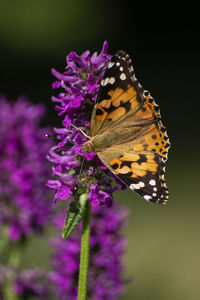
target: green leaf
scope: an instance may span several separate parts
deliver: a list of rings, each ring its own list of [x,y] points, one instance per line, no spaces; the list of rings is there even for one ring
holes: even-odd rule
[[[87,196],[88,194],[89,193],[85,192],[81,194],[80,195],[79,197],[72,200],[69,206],[69,208],[65,222],[65,225],[63,229],[63,236],[64,238],[68,238],[75,229],[79,223],[82,219],[85,213],[86,207],[88,200]]]

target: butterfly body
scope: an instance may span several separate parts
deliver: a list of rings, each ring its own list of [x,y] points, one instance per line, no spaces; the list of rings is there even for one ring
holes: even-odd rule
[[[160,118],[159,108],[151,96],[149,92],[144,90],[137,80],[134,73],[130,57],[123,51],[118,51],[113,57],[109,63],[102,80],[96,103],[94,107],[91,119],[90,137],[89,141],[84,144],[82,150],[86,152],[96,152],[99,157],[106,166],[111,171],[123,182],[130,188],[147,200],[155,203],[166,204],[168,197],[168,192],[164,178],[165,168],[165,162],[167,158],[168,149],[170,145],[166,130],[161,123]]]
[[[121,144],[131,138],[132,139],[134,138],[134,134],[138,131],[138,127],[128,128],[124,128],[116,127],[111,131],[109,131],[109,130],[104,133],[95,136],[90,138],[90,140],[83,145],[83,151],[86,152],[100,152],[106,149],[109,149],[112,145],[116,145]]]

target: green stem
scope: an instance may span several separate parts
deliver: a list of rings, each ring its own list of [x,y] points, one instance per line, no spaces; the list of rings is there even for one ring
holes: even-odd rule
[[[4,288],[5,299],[10,300],[17,300],[18,298],[16,294],[14,293],[13,288],[13,284],[16,278],[16,271],[20,263],[20,245],[13,243],[11,245],[11,250],[9,259],[8,264],[11,268],[15,268],[13,270],[11,269],[10,268],[9,272]]]
[[[0,237],[0,258],[1,256],[4,252],[6,248],[8,245],[8,241],[6,227],[4,226],[2,226],[0,234],[1,234]]]
[[[89,256],[90,236],[90,232],[91,212],[91,207],[88,201],[86,205],[86,210],[83,218],[82,229],[81,248],[80,261],[79,274],[78,293],[78,300],[85,300],[87,295],[87,284],[88,270]],[[86,197],[87,197],[87,193],[80,195]]]

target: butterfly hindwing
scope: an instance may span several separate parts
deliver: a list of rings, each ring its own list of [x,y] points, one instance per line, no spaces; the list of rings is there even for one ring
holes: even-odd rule
[[[130,151],[148,151],[150,152],[159,154],[163,160],[163,161],[167,161],[168,150],[170,146],[169,139],[167,135],[166,129],[162,124],[160,120],[157,120],[155,123],[149,124],[143,127],[136,135],[132,137],[132,140],[128,141],[127,142],[127,143],[123,145],[123,149],[126,149]]]
[[[114,145],[106,149],[100,153],[97,154],[107,167],[124,183],[131,189],[135,191],[145,199],[151,202],[162,204],[166,204],[168,197],[168,191],[166,185],[164,176],[165,172],[165,162],[167,158],[168,149],[170,145],[165,128],[162,125],[161,121],[157,121],[157,122],[147,125],[135,135],[128,142],[117,145]]]
[[[113,173],[125,184],[131,189],[136,192],[145,199],[151,202],[162,204],[166,204],[168,197],[168,192],[165,181],[164,177],[165,165],[162,160],[161,156],[156,153],[152,153],[149,151],[136,151],[122,152],[118,153],[111,150],[106,150],[101,153],[97,154],[100,158]]]

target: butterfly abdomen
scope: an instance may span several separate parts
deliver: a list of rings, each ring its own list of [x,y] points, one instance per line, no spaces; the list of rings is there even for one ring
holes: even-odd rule
[[[82,151],[85,152],[98,152],[103,150],[107,148],[113,144],[115,143],[117,136],[115,132],[108,134],[97,135],[93,137],[91,137],[89,141],[83,144],[83,148]]]
[[[95,136],[90,138],[90,140],[83,145],[83,151],[88,150],[85,152],[99,152],[108,148],[112,146],[113,145],[118,145],[123,144],[126,140],[126,143],[129,139],[133,139],[135,134],[142,129],[140,128],[142,127],[134,126],[136,127],[128,128],[122,128],[124,129],[118,128],[114,128],[112,132],[107,132],[102,134],[96,135]]]

